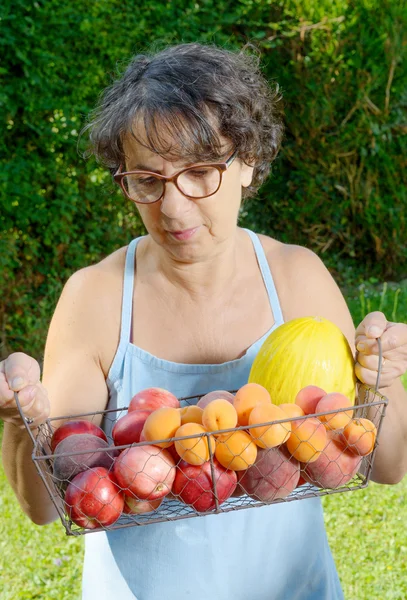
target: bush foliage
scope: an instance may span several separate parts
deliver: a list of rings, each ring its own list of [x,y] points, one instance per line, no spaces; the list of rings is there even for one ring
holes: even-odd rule
[[[0,140],[0,354],[21,350],[41,356],[48,322],[63,284],[72,272],[101,258],[144,231],[136,213],[113,188],[109,174],[92,161],[85,162],[77,151],[78,135],[101,90],[122,70],[133,53],[176,43],[196,41],[220,44],[233,50],[251,42],[258,46],[265,75],[281,85],[286,105],[286,132],[283,148],[266,183],[257,198],[244,205],[241,216],[242,225],[292,243],[304,244],[318,252],[338,279],[375,277],[396,279],[406,274],[407,206],[405,172],[406,45],[403,36],[407,18],[402,0],[257,0],[153,0],[149,2],[102,0],[96,2],[47,0],[8,0],[0,7],[2,28],[0,43],[2,53],[0,103],[4,132]]]

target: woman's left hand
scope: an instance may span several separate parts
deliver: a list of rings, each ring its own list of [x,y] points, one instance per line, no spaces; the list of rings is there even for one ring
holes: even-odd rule
[[[399,377],[407,371],[407,324],[388,322],[383,312],[372,312],[367,315],[356,329],[355,342],[357,348],[355,371],[359,380],[367,385],[372,387],[376,385],[379,362],[379,348],[376,339],[380,336],[382,344],[382,367],[379,388],[389,387]]]

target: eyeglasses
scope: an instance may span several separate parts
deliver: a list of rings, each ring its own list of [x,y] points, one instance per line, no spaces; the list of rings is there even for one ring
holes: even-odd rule
[[[166,184],[172,182],[183,195],[189,198],[196,199],[206,198],[215,194],[221,186],[223,173],[230,167],[238,152],[236,150],[224,163],[200,164],[182,169],[170,177],[147,171],[141,171],[121,172],[122,164],[112,178],[119,185],[126,196],[135,203],[146,204],[155,203],[162,199],[165,193]]]

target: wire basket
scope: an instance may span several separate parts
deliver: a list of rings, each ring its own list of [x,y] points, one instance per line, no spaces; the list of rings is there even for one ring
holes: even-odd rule
[[[269,432],[272,427],[285,427],[294,436],[294,423],[298,433],[305,422],[319,420],[350,412],[345,408],[305,416],[191,435],[158,440],[115,446],[111,434],[107,433],[107,442],[97,448],[57,453],[51,451],[51,438],[56,428],[54,424],[74,420],[103,421],[105,432],[111,432],[114,423],[128,412],[126,408],[79,414],[49,419],[40,426],[35,437],[26,424],[34,445],[32,459],[55,507],[67,534],[77,536],[92,532],[136,526],[227,512],[361,489],[368,485],[381,428],[388,400],[378,392],[380,368],[375,389],[358,384],[357,400],[351,411],[351,417],[358,419],[369,419],[375,426],[376,432],[370,453],[359,455],[344,444],[343,433],[330,432],[332,442],[322,450],[315,445],[313,459],[308,462],[300,462],[297,455],[284,443],[272,448],[256,448],[256,460],[248,459],[246,448],[236,454],[230,446],[230,436],[240,432],[253,438],[258,431]],[[191,448],[191,439],[196,439],[196,444],[207,444],[209,458],[201,465],[191,465],[178,456],[173,445],[165,449],[156,444],[188,443]],[[92,519],[74,506],[77,499],[84,496],[99,505]],[[218,444],[225,444],[224,450],[231,455],[231,462],[219,464]],[[131,484],[118,486],[118,462]],[[181,406],[195,405],[201,396],[193,396],[179,399]],[[297,445],[305,444],[312,450],[314,442],[302,435]],[[132,462],[135,455],[139,461],[144,455],[144,462]],[[14,396],[23,418],[17,395]],[[155,482],[153,473],[159,473]]]

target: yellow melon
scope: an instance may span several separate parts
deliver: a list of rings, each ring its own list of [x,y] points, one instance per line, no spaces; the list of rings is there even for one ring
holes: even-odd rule
[[[267,389],[274,404],[293,403],[299,390],[308,385],[318,386],[327,392],[342,392],[354,405],[356,392],[356,378],[354,370],[354,358],[348,342],[341,330],[333,323],[323,317],[301,317],[287,322],[274,330],[263,343],[253,363],[248,381],[259,384]]]

